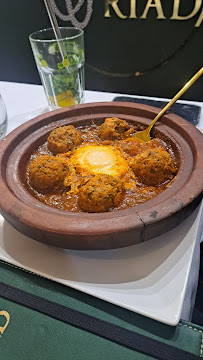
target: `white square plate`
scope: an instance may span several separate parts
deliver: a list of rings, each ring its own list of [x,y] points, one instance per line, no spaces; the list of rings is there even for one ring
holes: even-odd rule
[[[0,259],[7,262],[52,280],[74,288],[119,306],[173,326],[179,322],[194,250],[200,218],[201,210],[200,205],[183,223],[170,232],[146,242],[122,249],[99,251],[79,251],[67,250],[51,247],[37,242],[23,235],[14,229],[0,216]]]

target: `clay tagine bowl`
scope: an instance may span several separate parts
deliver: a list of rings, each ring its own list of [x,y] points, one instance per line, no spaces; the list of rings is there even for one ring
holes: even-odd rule
[[[152,135],[158,136],[171,144],[179,165],[179,170],[175,179],[169,187],[157,196],[140,205],[126,209],[103,213],[77,213],[64,211],[52,208],[35,199],[25,188],[25,168],[30,156],[37,147],[44,143],[52,129],[56,127],[71,124],[75,126],[88,125],[93,121],[98,124],[102,123],[106,117],[117,117],[135,124],[147,126],[159,111],[159,109],[141,104],[108,102],[109,103],[96,103],[73,106],[58,110],[38,116],[22,125],[9,134],[0,144],[0,178],[1,186],[0,211],[7,222],[20,232],[40,242],[59,247],[73,249],[109,249],[123,247],[142,242],[167,232],[182,222],[197,206],[202,198],[203,182],[203,135],[192,125],[182,118],[173,114],[165,114],[152,131]]]

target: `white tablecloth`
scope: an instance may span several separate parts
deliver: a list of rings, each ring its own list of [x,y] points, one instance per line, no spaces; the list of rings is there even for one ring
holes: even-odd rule
[[[8,132],[9,132],[24,122],[48,110],[47,102],[43,88],[41,85],[22,84],[7,82],[0,82],[0,93],[3,97],[7,108],[8,118]],[[200,256],[200,243],[203,239],[202,228],[201,226],[198,236],[192,264],[190,272],[189,279],[183,306],[181,318],[184,320],[190,321],[194,305],[195,297],[197,288]],[[111,101],[114,97],[122,94],[118,94],[105,92],[85,91],[85,102],[90,102]],[[185,101],[178,101],[184,103],[188,103],[200,106],[202,109],[199,121],[197,128],[203,129],[203,102]],[[152,98],[155,100],[169,100],[167,99],[162,99]],[[201,219],[201,223],[203,226],[203,219]]]
[[[38,115],[41,112],[48,110],[47,102],[43,88],[41,85],[23,84],[7,82],[0,82],[0,93],[3,97],[6,104],[8,114],[8,118],[9,122],[8,131],[19,125],[24,121],[29,120],[27,119]],[[104,92],[90,91],[85,91],[85,102],[90,102],[111,101],[115,96],[124,95],[122,94]],[[178,102],[193,104],[200,106],[203,110],[203,102],[185,101],[178,100]],[[203,129],[203,111],[201,111],[199,123],[197,127]],[[15,122],[18,115],[22,116],[18,119],[19,123],[12,123],[15,116]],[[156,100],[168,100],[170,99],[150,98]]]

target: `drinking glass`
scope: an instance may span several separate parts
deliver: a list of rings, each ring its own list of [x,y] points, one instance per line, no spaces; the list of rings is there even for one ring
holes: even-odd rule
[[[0,93],[0,140],[1,140],[5,137],[7,129],[7,113],[5,104],[1,95]]]
[[[62,39],[57,41],[52,28],[48,29],[44,29],[31,34],[29,38],[40,77],[43,85],[50,109],[53,109],[82,103],[84,94],[84,64],[85,60],[84,51],[84,34],[82,29],[62,27],[60,30]]]

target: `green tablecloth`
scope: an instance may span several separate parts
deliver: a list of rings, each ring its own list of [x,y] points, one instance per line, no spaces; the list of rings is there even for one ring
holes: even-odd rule
[[[59,359],[94,360],[109,359],[114,360],[133,359],[154,359],[152,357],[128,348],[99,336],[70,325],[6,299],[2,296],[0,299],[0,325],[2,329],[5,324],[5,317],[2,312],[4,311],[9,314],[10,318],[8,325],[1,333],[0,342],[0,358],[6,360],[54,360]],[[0,263],[0,281],[4,283],[51,301],[92,316],[121,327],[146,336],[149,338],[157,340],[162,343],[168,344],[194,354],[198,356],[202,356],[203,347],[202,349],[203,330],[201,327],[185,322],[180,322],[175,328],[158,322],[93,297],[70,288],[16,268],[4,263]]]

